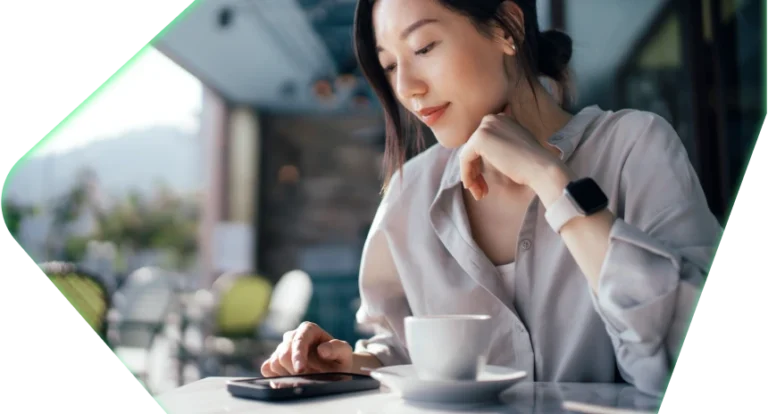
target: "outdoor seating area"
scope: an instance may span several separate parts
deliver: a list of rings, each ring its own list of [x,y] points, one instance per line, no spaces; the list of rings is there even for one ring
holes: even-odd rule
[[[40,154],[23,162],[6,186],[2,206],[9,231],[84,321],[168,413],[274,412],[464,412],[456,403],[482,401],[472,412],[558,413],[577,411],[644,414],[658,411],[660,379],[676,364],[674,345],[685,338],[680,322],[700,287],[680,288],[676,299],[670,284],[706,280],[716,221],[724,226],[765,114],[764,2],[754,0],[628,2],[538,0],[518,3],[529,8],[518,31],[509,22],[523,9],[500,9],[489,1],[439,2],[453,7],[418,10],[412,2],[385,9],[390,14],[374,19],[379,5],[356,0],[199,0],[139,54],[94,106],[125,120],[112,133],[98,131],[101,124],[113,122],[93,111],[83,122],[94,130],[73,128],[65,151]],[[525,83],[511,82],[526,72],[540,76],[545,98],[530,107]],[[473,30],[505,22],[504,55]],[[313,385],[339,389],[373,379],[381,382],[371,391],[334,395]],[[276,353],[263,378],[249,379],[253,395],[235,395],[233,380],[262,376],[261,364]],[[333,341],[311,324],[300,335],[284,336],[304,322],[317,323]],[[492,196],[481,204],[469,198],[479,186]],[[571,85],[572,99],[559,102],[558,86]],[[659,117],[619,114],[624,108],[657,114]],[[585,229],[563,230],[579,215]],[[680,197],[681,189],[696,188],[695,197]],[[397,22],[385,34],[372,27]],[[333,375],[306,378],[314,369]],[[540,124],[527,117],[539,108]]]
[[[39,265],[53,283],[151,394],[211,376],[257,374],[262,361],[269,356],[285,331],[295,328],[307,315],[313,296],[313,282],[306,272],[295,270],[288,272],[273,283],[261,275],[244,272],[231,272],[220,275],[210,289],[196,289],[186,283],[187,275],[149,266],[138,268],[122,278],[114,290],[108,289],[100,276],[79,264],[67,262],[46,262]]]

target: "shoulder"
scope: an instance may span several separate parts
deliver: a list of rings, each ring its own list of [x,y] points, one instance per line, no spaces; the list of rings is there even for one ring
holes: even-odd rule
[[[697,202],[704,202],[704,195],[697,175],[684,144],[672,125],[660,115],[646,111],[631,109],[625,109],[614,112],[606,111],[601,117],[593,131],[592,136],[599,144],[604,163],[610,166],[606,169],[618,180],[621,196],[634,200],[644,200],[645,209],[652,213],[659,209],[674,208],[684,203]]]
[[[617,111],[604,111],[594,123],[586,140],[592,142],[587,144],[589,157],[597,157],[611,175],[618,174],[626,179],[643,176],[660,178],[666,175],[676,176],[674,180],[682,182],[689,187],[696,178],[688,153],[680,137],[672,125],[660,115],[647,111],[632,109],[624,109]]]
[[[603,142],[611,147],[611,152],[620,154],[643,153],[647,154],[667,155],[677,156],[683,154],[688,156],[679,136],[672,125],[660,115],[647,111],[632,109],[625,109],[617,111],[605,111],[593,131],[593,135],[598,135],[608,139]]]

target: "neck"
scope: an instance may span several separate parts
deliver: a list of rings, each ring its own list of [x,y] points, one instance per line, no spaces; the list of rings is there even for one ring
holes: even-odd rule
[[[532,134],[545,148],[549,148],[548,139],[564,127],[573,116],[563,109],[554,98],[538,81],[534,82],[533,90],[526,81],[520,81],[515,93],[517,99],[510,104],[511,115],[518,123]],[[551,148],[556,153],[557,149]]]

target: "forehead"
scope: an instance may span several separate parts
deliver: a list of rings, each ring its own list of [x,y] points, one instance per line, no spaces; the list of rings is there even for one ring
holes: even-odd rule
[[[399,41],[401,33],[414,22],[427,18],[443,20],[450,19],[452,14],[436,0],[378,0],[374,3],[373,12],[373,16],[374,30],[377,42],[382,43]]]

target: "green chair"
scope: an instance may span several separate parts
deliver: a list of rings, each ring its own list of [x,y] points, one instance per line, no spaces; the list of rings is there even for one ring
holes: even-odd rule
[[[41,269],[90,326],[108,344],[107,335],[107,315],[111,305],[110,293],[98,277],[73,263],[65,262],[47,262],[39,265]]]
[[[214,283],[210,291],[210,303],[192,305],[203,309],[195,313],[201,314],[202,318],[195,323],[202,332],[204,338],[200,348],[183,340],[179,347],[179,359],[184,366],[189,360],[197,360],[196,364],[201,371],[201,376],[221,375],[223,368],[238,368],[251,372],[256,368],[256,360],[264,352],[258,333],[259,327],[268,314],[273,285],[267,278],[258,275],[231,272],[223,274]]]
[[[269,308],[272,286],[269,280],[260,276],[241,274],[224,275],[215,282],[213,288],[217,303],[215,335],[230,338],[253,338],[256,329],[265,317]]]

